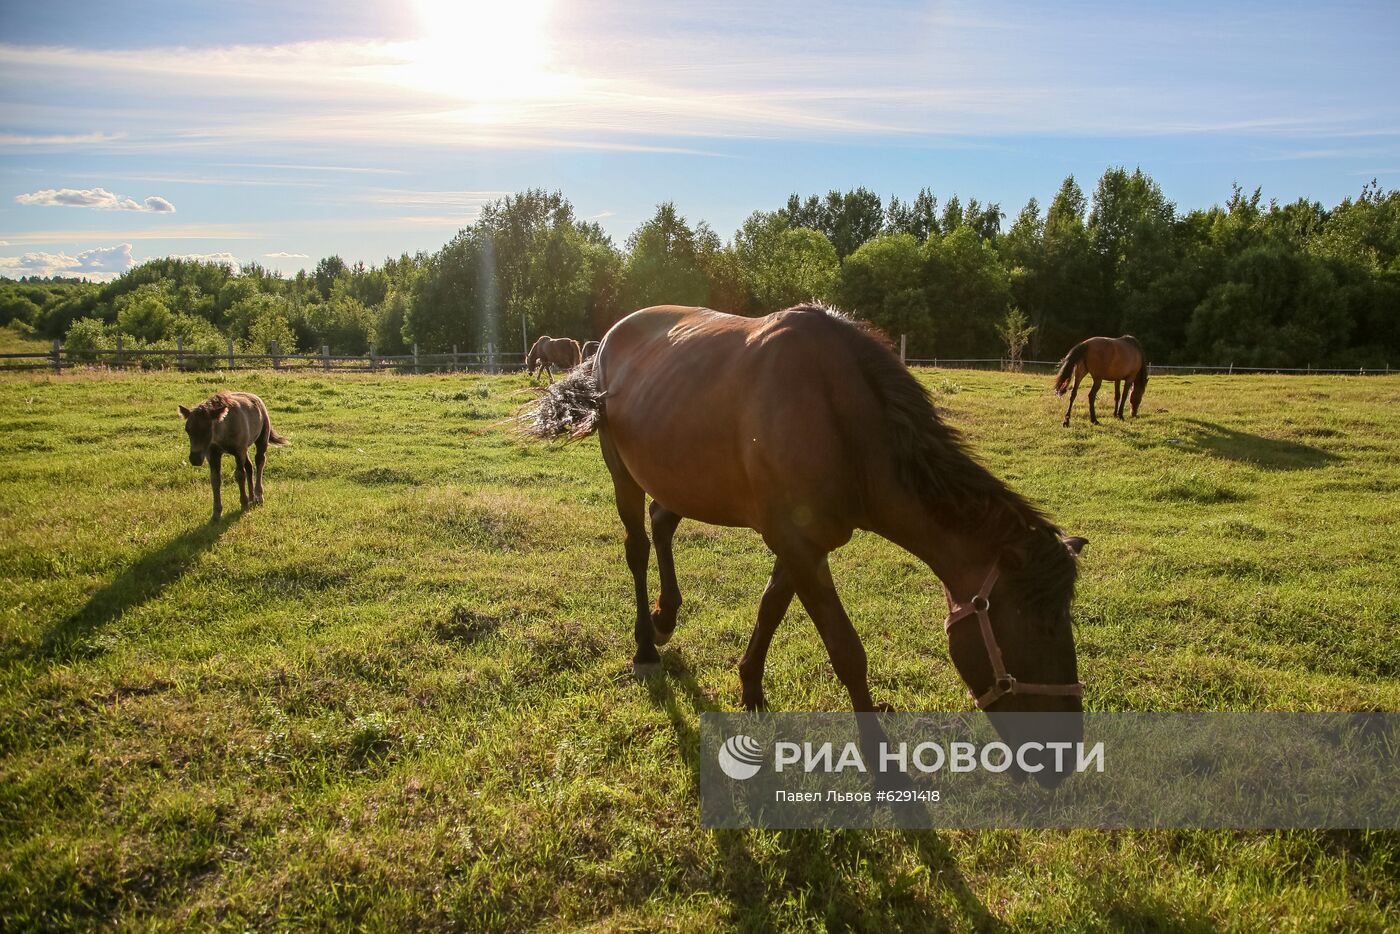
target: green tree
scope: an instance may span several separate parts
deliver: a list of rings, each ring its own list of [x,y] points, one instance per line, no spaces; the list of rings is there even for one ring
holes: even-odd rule
[[[634,309],[658,304],[709,305],[709,286],[695,232],[670,202],[659,204],[655,215],[639,227],[629,238],[627,256],[624,266],[623,304]]]
[[[901,335],[907,336],[909,354],[914,357],[933,357],[936,349],[934,323],[930,314],[923,279],[924,259],[916,237],[908,232],[878,237],[861,246],[842,263],[837,293],[838,301],[842,308],[874,324],[897,341]]]

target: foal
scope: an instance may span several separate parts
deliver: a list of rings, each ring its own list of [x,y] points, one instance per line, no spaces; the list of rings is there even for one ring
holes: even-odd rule
[[[185,421],[185,429],[190,441],[189,461],[198,468],[208,457],[213,495],[212,521],[218,520],[222,513],[221,488],[221,461],[226,452],[234,457],[242,507],[263,503],[262,478],[268,444],[281,446],[289,442],[273,429],[267,408],[259,397],[250,393],[220,391],[191,409],[179,404],[178,409]],[[247,453],[249,445],[256,445],[256,473]]]

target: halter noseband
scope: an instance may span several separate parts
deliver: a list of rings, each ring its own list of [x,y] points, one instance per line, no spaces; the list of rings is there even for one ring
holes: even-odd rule
[[[993,685],[980,696],[969,692],[978,709],[984,710],[1007,694],[1028,694],[1062,696],[1082,696],[1084,688],[1082,681],[1069,684],[1035,684],[1020,682],[1007,672],[1000,649],[995,637],[989,616],[990,604],[989,596],[999,576],[999,566],[994,565],[977,594],[964,603],[952,605],[944,624],[945,633],[949,633],[955,623],[973,614],[977,616],[982,637],[994,677]]]

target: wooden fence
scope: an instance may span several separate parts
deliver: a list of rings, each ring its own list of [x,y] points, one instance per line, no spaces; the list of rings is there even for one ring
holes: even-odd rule
[[[324,370],[372,372],[381,371],[408,373],[459,371],[498,373],[524,369],[525,354],[501,352],[491,348],[483,352],[459,352],[455,345],[450,352],[421,352],[416,344],[411,353],[395,355],[380,354],[372,350],[362,355],[333,355],[325,345],[319,354],[282,353],[274,342],[268,353],[239,353],[230,339],[223,353],[186,350],[181,340],[175,349],[125,348],[119,338],[114,348],[79,350],[65,348],[56,339],[48,352],[0,353],[0,370],[44,370],[59,373],[66,369],[98,366],[117,368],[196,370],[225,369]]]
[[[115,348],[73,351],[55,340],[50,351],[0,354],[0,371],[44,370],[59,373],[66,369],[96,366],[119,368],[197,370],[228,369],[321,370],[412,373],[461,371],[483,373],[499,373],[523,370],[525,361],[524,353],[507,353],[490,348],[481,352],[421,352],[416,344],[409,354],[385,355],[370,351],[362,355],[333,355],[324,345],[319,354],[283,354],[274,343],[270,353],[240,353],[230,339],[224,353],[186,351],[180,341],[175,349],[125,349],[119,337]],[[1390,367],[1353,369],[1158,365],[1148,367],[1151,375],[1230,374],[1294,374],[1387,375],[1393,372]],[[1008,360],[999,358],[907,359],[908,366],[944,369],[1009,370]],[[1022,372],[1053,374],[1059,365],[1057,361],[1021,361]]]

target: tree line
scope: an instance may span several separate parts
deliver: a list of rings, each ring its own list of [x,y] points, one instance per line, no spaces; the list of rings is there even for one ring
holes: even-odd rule
[[[250,262],[237,271],[222,265],[167,258],[151,260],[102,285],[64,279],[0,282],[0,322],[81,350],[113,346],[119,332],[128,346],[172,346],[177,339],[193,351],[221,352],[230,337],[246,352],[314,350],[328,344],[336,354],[401,353],[415,343],[424,351],[517,350],[524,333],[594,339],[630,310],[658,303],[693,304],[754,316],[813,299],[828,302],[907,339],[911,358],[1003,357],[1013,332],[1031,358],[1056,358],[1087,335],[1135,333],[1154,362],[1262,366],[1387,366],[1400,359],[1400,194],[1373,183],[1330,209],[1307,199],[1282,205],[1236,186],[1226,204],[1182,213],[1143,171],[1110,168],[1087,196],[1074,177],[1066,178],[1046,208],[1035,197],[1012,219],[996,204],[920,191],[912,200],[884,199],[867,189],[791,198],[783,206],[753,213],[727,242],[703,221],[692,225],[668,202],[618,247],[597,224],[579,218],[563,193],[529,190],[493,203],[439,250],[387,259],[378,266],[350,265],[334,255],[291,277]]]

